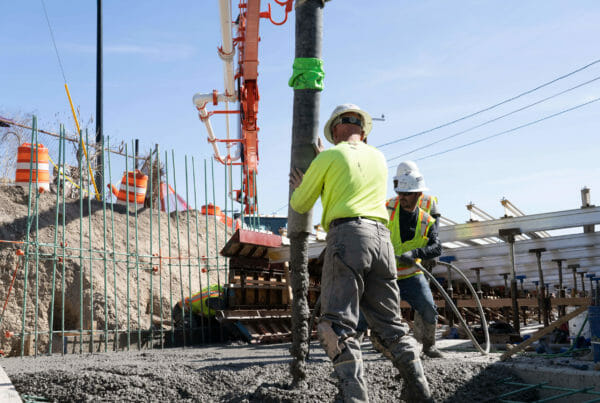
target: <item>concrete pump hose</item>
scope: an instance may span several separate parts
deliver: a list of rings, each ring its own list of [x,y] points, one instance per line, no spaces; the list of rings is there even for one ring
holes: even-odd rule
[[[483,307],[476,291],[469,280],[459,268],[454,265],[450,263],[442,262],[437,262],[440,264],[449,267],[459,274],[466,284],[470,290],[476,302],[480,316],[481,320],[482,330],[483,330],[486,344],[485,353],[489,353],[491,344],[489,338],[489,331],[488,326]]]
[[[425,269],[419,262],[415,262],[415,264],[433,283],[437,287],[452,310],[459,320],[462,326],[467,333],[473,344],[482,355],[487,355],[490,349],[489,336],[487,333],[487,326],[484,326],[484,332],[486,335],[486,349],[484,350],[477,341],[468,326],[465,320],[460,313],[450,297],[446,292],[441,284],[436,280],[434,276]],[[485,316],[479,303],[480,310],[480,314],[482,318],[482,324],[485,324]],[[465,280],[467,278],[457,268],[453,268],[456,269]],[[476,293],[474,293],[474,297],[478,300]],[[437,262],[443,264],[445,262]],[[470,284],[467,279],[467,283]]]

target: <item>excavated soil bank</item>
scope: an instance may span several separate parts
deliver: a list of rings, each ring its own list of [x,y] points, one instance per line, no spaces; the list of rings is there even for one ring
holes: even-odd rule
[[[181,401],[185,402],[208,401],[231,402],[317,402],[338,400],[336,379],[332,377],[332,366],[320,347],[313,342],[311,359],[307,363],[308,376],[306,389],[290,389],[289,361],[289,344],[256,346],[244,345],[212,346],[203,348],[154,350],[77,356],[73,355],[19,359],[11,357],[0,362],[20,394],[40,396],[56,402],[105,401]],[[499,354],[484,356],[469,352],[448,352],[446,358],[423,360],[424,366],[435,400],[439,402],[477,402],[492,401],[501,394],[515,389],[497,382],[514,375],[510,369],[497,363]],[[374,402],[399,402],[401,382],[395,379],[396,371],[388,360],[381,357],[368,342],[363,344],[365,366],[370,400]]]
[[[59,202],[58,228],[56,224],[56,193],[46,192],[39,196],[36,217],[35,197],[32,201],[30,241],[27,278],[27,306],[25,318],[25,333],[38,332],[37,353],[47,353],[50,327],[55,331],[64,331],[93,330],[95,334],[118,329],[121,335],[129,328],[133,333],[140,329],[146,330],[163,320],[163,327],[168,330],[173,304],[210,283],[225,282],[224,258],[218,256],[218,251],[227,241],[224,224],[193,210],[169,214],[152,210],[152,238],[150,228],[150,209],[140,209],[136,217],[132,210],[128,216],[123,206],[115,205],[113,214],[110,203],[106,205],[106,215],[101,202],[95,201],[66,199],[63,211],[62,195]],[[0,348],[7,355],[20,354],[25,282],[25,261],[15,253],[17,248],[26,249],[21,243],[0,243],[0,302],[4,303],[17,262],[16,278],[0,328]],[[18,186],[0,186],[0,240],[21,242],[26,239],[28,206],[27,192]],[[25,344],[29,354],[36,350],[35,335],[31,335]],[[53,352],[61,352],[63,339],[55,334],[53,341]],[[116,348],[122,348],[123,344],[115,340]],[[100,344],[88,347],[96,349],[103,348]],[[52,308],[53,284],[54,288],[54,310]],[[218,258],[220,270],[215,270]],[[37,248],[39,259],[34,255]]]

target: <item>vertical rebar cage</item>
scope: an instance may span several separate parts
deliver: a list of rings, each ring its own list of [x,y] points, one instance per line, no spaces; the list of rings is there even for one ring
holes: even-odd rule
[[[104,144],[88,144],[87,133],[80,133],[79,147],[104,151],[99,153],[103,165],[95,170],[109,185],[114,174],[118,179],[125,172],[120,186],[112,186],[112,192],[105,190],[95,197],[92,159],[78,152],[74,166],[68,166],[67,142],[73,142],[61,124],[58,136],[58,146],[51,149],[51,161],[55,169],[49,192],[41,189],[36,175],[24,188],[8,184],[2,185],[0,204],[4,214],[0,223],[0,284],[0,301],[4,305],[0,315],[0,348],[3,354],[14,356],[75,353],[183,346],[217,341],[224,335],[221,327],[210,315],[194,312],[192,301],[197,294],[216,285],[220,287],[228,281],[228,260],[219,256],[219,250],[234,231],[233,206],[228,210],[227,178],[234,180],[226,165],[223,177],[224,192],[216,192],[215,168],[212,160],[198,164],[194,158],[176,156],[174,151],[161,153],[158,144],[143,158],[129,152],[131,148],[126,144],[123,151],[111,150],[109,137]],[[35,169],[38,138],[37,118],[32,118],[30,170]],[[218,216],[215,209],[199,208],[198,201],[206,206],[221,204],[226,212]],[[143,191],[146,195],[142,206],[138,200]],[[139,185],[147,178],[146,186]]]

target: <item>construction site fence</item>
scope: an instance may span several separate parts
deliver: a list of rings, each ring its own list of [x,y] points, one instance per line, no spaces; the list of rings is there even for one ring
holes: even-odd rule
[[[233,223],[234,202],[230,196],[233,182],[242,181],[242,172],[232,176],[232,167],[215,164],[214,159],[198,161],[193,157],[175,155],[175,151],[162,151],[157,144],[149,154],[143,172],[147,177],[146,196],[142,207],[128,195],[141,190],[124,179],[121,187],[127,194],[123,204],[112,203],[115,199],[107,187],[113,175],[118,177],[137,168],[131,145],[125,143],[122,150],[112,150],[109,137],[99,144],[89,144],[87,133],[79,133],[82,147],[105,151],[94,155],[77,153],[76,175],[70,177],[66,171],[53,177],[49,192],[41,192],[37,175],[23,189],[27,212],[21,228],[12,239],[0,240],[2,257],[0,299],[3,307],[0,313],[0,354],[15,356],[76,353],[182,346],[219,341],[223,336],[223,330],[213,318],[194,314],[188,305],[177,303],[206,288],[227,283],[229,261],[218,254],[235,229]],[[65,128],[61,124],[57,138],[58,146],[50,149],[50,156],[55,166],[66,167],[69,154],[67,144],[74,140],[65,136]],[[40,131],[33,115],[28,141],[33,145],[40,143]],[[201,213],[202,206],[221,205],[225,218]],[[240,210],[242,228],[259,226],[258,210],[249,220]],[[217,190],[215,175],[221,169],[222,188]],[[31,170],[35,166],[32,146]],[[101,188],[93,187],[95,181],[101,183]],[[161,186],[167,194],[161,196]]]

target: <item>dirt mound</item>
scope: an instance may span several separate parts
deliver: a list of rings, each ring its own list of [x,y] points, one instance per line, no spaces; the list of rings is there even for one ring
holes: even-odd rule
[[[16,255],[17,248],[26,250],[23,243],[0,243],[0,302],[4,304],[17,263],[16,278],[0,327],[0,347],[7,354],[20,353],[24,295],[27,291],[25,321],[26,349],[43,353],[48,349],[50,327],[54,330],[53,347],[62,350],[62,329],[70,334],[83,328],[84,334],[132,330],[150,329],[153,323],[169,324],[172,304],[205,286],[225,281],[225,259],[217,255],[227,239],[224,224],[193,210],[169,214],[145,209],[127,214],[123,206],[114,205],[114,213],[108,203],[105,210],[102,203],[94,200],[59,200],[57,211],[56,193],[44,193],[28,207],[28,193],[19,187],[0,185],[0,240],[23,242],[27,237],[27,226],[30,225],[28,259]],[[27,285],[25,289],[25,275],[27,271]]]

